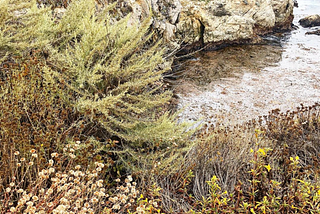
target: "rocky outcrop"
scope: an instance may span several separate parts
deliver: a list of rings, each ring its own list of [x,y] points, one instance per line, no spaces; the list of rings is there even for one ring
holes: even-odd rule
[[[196,42],[205,43],[238,42],[249,40],[254,41],[259,39],[259,35],[265,34],[275,30],[290,29],[293,16],[293,0],[236,0],[230,1],[226,0],[214,1],[201,1],[181,0],[183,6],[182,9],[179,22],[177,25],[177,36],[181,41],[183,38],[186,43],[191,44]]]
[[[320,26],[320,15],[310,15],[312,16],[308,16],[299,20],[299,24],[304,27],[309,27]]]
[[[192,45],[197,44],[201,46],[205,44],[215,44],[230,43],[246,41],[259,41],[259,36],[277,30],[283,30],[290,29],[293,17],[293,10],[294,4],[293,0],[117,0],[117,8],[118,12],[124,14],[132,11],[130,23],[139,22],[145,17],[152,13],[153,17],[151,25],[166,42],[178,48],[180,44]]]

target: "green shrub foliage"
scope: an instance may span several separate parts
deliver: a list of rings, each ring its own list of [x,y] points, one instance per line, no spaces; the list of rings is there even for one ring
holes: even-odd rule
[[[41,52],[46,59],[40,72],[47,84],[59,86],[61,98],[68,104],[101,124],[108,134],[117,136],[128,141],[152,141],[156,139],[166,139],[173,136],[182,135],[183,129],[175,125],[174,118],[164,113],[168,102],[171,98],[171,92],[163,88],[162,75],[167,69],[163,56],[163,51],[160,47],[159,42],[155,43],[150,40],[152,33],[148,33],[151,16],[139,24],[129,24],[130,15],[122,18],[111,16],[110,11],[114,5],[109,5],[99,10],[94,0],[84,0],[74,1],[68,6],[61,19],[54,16],[51,10],[33,1],[15,1],[3,0],[2,3],[0,45],[1,57],[11,52],[22,55],[34,48]]]
[[[167,128],[161,123],[171,122],[161,118],[157,120],[161,113],[158,107],[164,106],[170,99],[172,94],[168,91],[162,91],[162,85],[161,76],[165,69],[159,67],[163,62],[162,52],[157,44],[147,44],[149,36],[145,36],[151,19],[146,19],[139,27],[136,25],[128,26],[129,16],[117,21],[113,20],[108,14],[108,8],[99,12],[95,9],[95,1],[74,1],[68,8],[58,25],[54,27],[58,42],[47,47],[50,57],[48,61],[56,67],[48,67],[46,72],[47,80],[54,84],[64,84],[69,91],[68,98],[79,111],[88,113],[94,119],[99,121],[108,132],[130,141],[144,140],[151,140],[148,134],[150,130],[141,135],[141,130],[152,127],[157,130],[159,126],[163,129],[159,132],[154,132],[153,137],[166,136],[160,133]]]

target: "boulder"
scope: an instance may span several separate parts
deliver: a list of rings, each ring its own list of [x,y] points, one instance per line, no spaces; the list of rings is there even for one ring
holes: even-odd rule
[[[146,17],[152,14],[151,26],[156,31],[156,35],[163,38],[172,47],[178,47],[182,44],[191,46],[197,44],[201,46],[208,44],[240,43],[246,41],[259,41],[260,35],[266,34],[276,30],[285,30],[290,29],[293,18],[293,10],[294,4],[293,0],[204,0],[117,0],[117,12],[123,16],[132,11],[131,19],[128,24],[138,23]]]
[[[309,27],[320,26],[320,16],[318,15],[311,15],[309,16],[308,16],[299,20],[299,24],[304,27]]]
[[[292,0],[227,0],[205,1],[181,0],[182,5],[182,9],[179,22],[177,24],[177,35],[178,39],[183,40],[186,44],[191,44],[196,42],[205,43],[236,42],[250,40],[254,41],[259,39],[259,35],[267,34],[275,30],[283,30],[290,29],[293,18],[293,6],[294,4]]]

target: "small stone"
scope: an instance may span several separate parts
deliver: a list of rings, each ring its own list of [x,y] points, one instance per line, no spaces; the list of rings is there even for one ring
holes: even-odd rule
[[[319,35],[320,37],[320,28],[319,30],[308,32],[307,31],[306,35]]]
[[[320,26],[320,16],[318,15],[310,15],[312,16],[308,16],[299,20],[299,24],[304,27],[309,27]]]

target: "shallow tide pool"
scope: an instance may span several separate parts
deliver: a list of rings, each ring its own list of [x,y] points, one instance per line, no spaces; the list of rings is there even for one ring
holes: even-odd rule
[[[320,36],[314,35],[305,35],[305,33],[313,30],[320,29],[320,27],[308,28],[302,28],[297,21],[305,16],[320,13],[320,0],[300,0],[298,8],[294,9],[295,18],[293,22],[298,28],[290,32],[266,37],[264,45],[245,45],[225,48],[221,50],[209,52],[201,52],[194,55],[192,59],[179,62],[177,72],[179,77],[174,84],[174,89],[178,97],[178,108],[183,110],[179,119],[186,121],[198,121],[210,123],[222,122],[232,124],[236,124],[265,115],[273,109],[278,108],[282,111],[293,110],[301,104],[310,105],[320,101]]]

